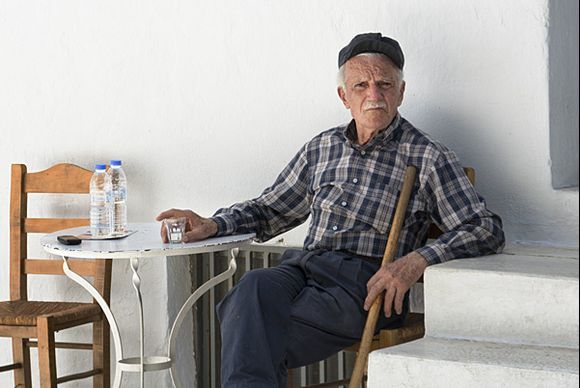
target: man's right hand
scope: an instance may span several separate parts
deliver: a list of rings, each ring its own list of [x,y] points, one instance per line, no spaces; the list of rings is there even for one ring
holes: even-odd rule
[[[187,219],[186,226],[186,232],[181,240],[185,243],[207,239],[206,238],[216,235],[218,231],[218,226],[216,222],[208,218],[204,218],[190,210],[174,209],[170,209],[159,214],[156,218],[157,222],[167,218],[184,217]],[[163,242],[168,243],[168,238],[167,233],[163,225],[161,228],[161,237]]]

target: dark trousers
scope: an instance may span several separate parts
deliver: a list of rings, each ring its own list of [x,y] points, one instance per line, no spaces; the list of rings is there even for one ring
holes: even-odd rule
[[[245,274],[240,281],[226,296],[218,306],[217,312],[221,327],[222,344],[221,355],[222,359],[221,374],[222,388],[286,387],[287,369],[307,365],[324,359],[359,340],[362,335],[367,314],[363,309],[363,303],[367,293],[366,283],[379,267],[379,263],[374,263],[343,252],[287,250],[277,267],[253,270]],[[381,313],[376,330],[389,326],[399,326],[408,309],[408,294],[402,315],[393,315],[388,319]]]

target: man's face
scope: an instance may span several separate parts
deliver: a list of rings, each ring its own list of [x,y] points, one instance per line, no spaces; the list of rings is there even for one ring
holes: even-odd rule
[[[346,62],[344,72],[346,88],[338,87],[338,93],[346,108],[350,110],[356,123],[359,139],[361,133],[374,134],[379,130],[387,127],[397,114],[397,109],[402,103],[405,87],[405,83],[399,79],[397,67],[384,55],[375,55],[371,56],[356,56]]]

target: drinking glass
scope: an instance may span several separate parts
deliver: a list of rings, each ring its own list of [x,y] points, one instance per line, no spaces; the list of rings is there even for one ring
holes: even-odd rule
[[[177,217],[173,218],[168,218],[163,220],[163,223],[166,229],[168,239],[169,243],[181,243],[183,236],[185,233],[186,221],[186,217]]]

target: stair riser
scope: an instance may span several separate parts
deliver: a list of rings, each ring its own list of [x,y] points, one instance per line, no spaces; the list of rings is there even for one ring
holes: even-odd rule
[[[544,278],[484,271],[476,272],[464,271],[436,270],[427,272],[425,276],[425,322],[427,335],[438,337],[458,338],[498,342],[565,347],[578,349],[579,333],[578,280]]]

